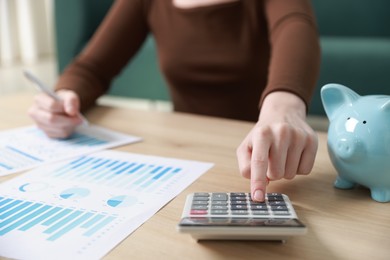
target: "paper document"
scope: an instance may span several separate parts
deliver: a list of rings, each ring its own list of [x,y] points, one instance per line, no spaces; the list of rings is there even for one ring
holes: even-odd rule
[[[0,176],[18,172],[25,170],[30,169],[39,165],[97,151],[130,143],[140,141],[140,137],[128,135],[97,126],[92,125],[88,127],[79,127],[73,135],[65,139],[53,139],[46,136],[41,130],[34,126],[18,128],[4,131],[0,131]]]
[[[100,259],[121,241],[130,234],[190,184],[212,167],[211,163],[191,161],[106,150],[36,168],[0,185],[0,256],[18,259]]]

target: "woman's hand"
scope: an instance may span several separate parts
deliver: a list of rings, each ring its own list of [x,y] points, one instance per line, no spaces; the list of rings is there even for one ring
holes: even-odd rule
[[[46,133],[50,138],[65,138],[72,134],[75,128],[83,122],[79,111],[80,103],[79,98],[75,92],[68,90],[61,90],[55,93],[61,98],[57,101],[51,97],[43,93],[37,94],[35,97],[33,105],[29,108],[28,113],[31,118],[35,121],[36,125]]]
[[[246,137],[237,149],[237,155],[240,172],[242,176],[251,180],[251,190],[252,198],[257,201],[264,201],[267,185],[269,180],[290,179],[294,178],[297,174],[309,174],[313,167],[318,145],[318,139],[316,134],[312,128],[306,123],[306,107],[303,101],[297,96],[291,93],[285,92],[272,92],[264,100],[258,122]]]

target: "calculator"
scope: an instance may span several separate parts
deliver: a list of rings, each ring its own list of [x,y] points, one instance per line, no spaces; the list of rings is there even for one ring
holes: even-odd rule
[[[187,195],[185,204],[182,216],[177,228],[180,233],[190,234],[195,240],[277,240],[284,241],[292,236],[301,235],[306,234],[307,228],[298,218],[290,200],[287,195],[280,193],[267,193],[264,202],[257,202],[252,200],[250,193],[242,193],[240,192],[228,193],[213,192],[215,193],[200,192]]]

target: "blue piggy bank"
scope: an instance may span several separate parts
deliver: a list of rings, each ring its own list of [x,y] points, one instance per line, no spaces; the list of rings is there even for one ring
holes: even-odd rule
[[[382,95],[373,95],[361,96],[347,87],[337,84],[327,84],[321,88],[321,97],[324,108],[330,123],[328,131],[328,151],[333,165],[338,173],[334,186],[341,189],[348,189],[352,188],[357,184],[365,186],[370,189],[372,199],[379,202],[390,202],[390,96]]]

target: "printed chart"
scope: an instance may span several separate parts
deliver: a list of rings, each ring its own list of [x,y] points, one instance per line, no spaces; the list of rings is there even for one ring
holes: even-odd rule
[[[213,166],[208,163],[126,153],[116,151],[106,150],[37,168],[0,185],[0,256],[19,259],[97,259],[102,257],[190,184]]]
[[[0,176],[26,170],[47,163],[69,158],[83,154],[91,153],[92,152],[130,143],[139,141],[142,139],[135,136],[127,135],[93,125],[86,127],[79,127],[73,135],[65,139],[53,139],[49,138],[40,130],[34,126],[18,128],[0,132]]]

